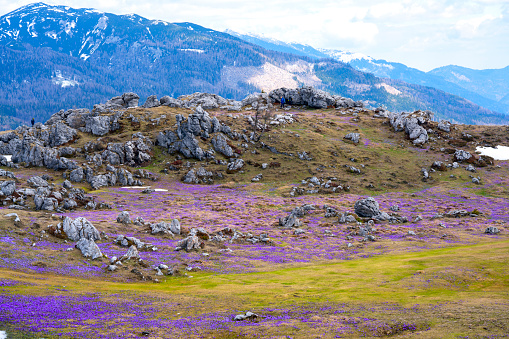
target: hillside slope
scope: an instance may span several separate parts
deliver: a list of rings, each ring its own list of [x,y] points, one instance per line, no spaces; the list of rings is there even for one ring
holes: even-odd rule
[[[365,100],[373,106],[383,105],[391,110],[430,109],[439,117],[466,123],[489,123],[504,124],[509,120],[506,116],[491,112],[461,98],[420,86],[410,86],[396,82],[389,84],[384,80],[356,70],[340,61],[324,60],[268,50],[235,37],[190,23],[170,23],[142,18],[136,15],[116,15],[89,9],[81,9],[37,3],[23,7],[0,18],[0,52],[2,56],[2,76],[0,82],[0,104],[3,111],[24,121],[29,121],[34,115],[37,121],[44,121],[53,113],[69,107],[92,108],[94,103],[103,102],[112,96],[131,91],[139,94],[142,100],[154,93],[176,97],[183,94],[195,92],[217,93],[227,98],[240,100],[252,92],[267,91],[281,87],[293,88],[309,85],[325,89],[335,94],[351,97],[355,100]]]

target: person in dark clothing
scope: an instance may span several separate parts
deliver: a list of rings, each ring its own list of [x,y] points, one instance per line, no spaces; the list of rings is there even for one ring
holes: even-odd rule
[[[285,99],[282,95],[281,99],[280,104],[281,102],[281,109],[283,109],[285,104]]]
[[[32,127],[33,127],[35,123],[35,119],[33,118],[32,117],[31,122]]]

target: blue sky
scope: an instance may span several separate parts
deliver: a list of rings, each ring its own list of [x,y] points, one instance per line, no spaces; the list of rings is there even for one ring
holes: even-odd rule
[[[188,21],[217,30],[231,29],[243,33],[254,33],[289,42],[299,42],[319,48],[328,48],[362,53],[377,59],[399,62],[426,71],[442,66],[453,64],[478,69],[509,67],[509,0],[338,0],[334,1],[324,0],[259,0],[246,2],[237,0],[174,0],[170,1],[100,0],[85,1],[71,0],[51,1],[47,4],[88,7],[118,14],[135,13],[148,18],[176,22]],[[31,2],[22,0],[0,0],[0,16]]]

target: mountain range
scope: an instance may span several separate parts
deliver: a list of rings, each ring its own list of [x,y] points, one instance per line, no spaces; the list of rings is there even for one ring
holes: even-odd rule
[[[360,53],[327,49],[318,49],[297,43],[288,43],[253,34],[241,34],[231,31],[227,32],[244,40],[261,46],[269,50],[282,51],[312,58],[331,58],[348,64],[357,70],[370,73],[378,77],[399,80],[412,84],[431,87],[462,97],[490,110],[503,113],[509,114],[509,66],[499,69],[476,70],[458,66],[450,65],[434,69],[428,72],[424,72],[401,63],[391,62],[381,59],[376,59]]]
[[[197,92],[209,92],[233,99],[241,99],[253,92],[267,91],[280,87],[295,87],[311,85],[338,95],[364,101],[373,106],[382,105],[393,111],[428,109],[434,111],[439,118],[465,123],[483,124],[492,123],[501,124],[509,122],[509,117],[446,91],[400,79],[381,78],[372,72],[361,71],[350,65],[335,58],[327,51],[320,51],[308,46],[295,44],[273,48],[276,42],[262,44],[227,32],[220,32],[191,23],[170,23],[158,20],[149,20],[137,15],[117,15],[90,9],[80,9],[36,3],[21,8],[0,17],[0,124],[3,129],[12,128],[35,117],[36,121],[44,121],[54,112],[72,107],[92,108],[94,104],[126,92],[136,92],[143,100],[152,94],[177,96]],[[508,98],[500,100],[503,105]]]

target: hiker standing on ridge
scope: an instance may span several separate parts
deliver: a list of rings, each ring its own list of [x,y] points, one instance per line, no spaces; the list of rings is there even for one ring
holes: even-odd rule
[[[280,101],[281,105],[281,109],[284,109],[285,102],[285,98],[282,96]]]
[[[33,127],[35,123],[35,119],[33,118],[32,117],[31,122],[32,127]]]

